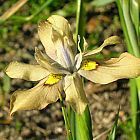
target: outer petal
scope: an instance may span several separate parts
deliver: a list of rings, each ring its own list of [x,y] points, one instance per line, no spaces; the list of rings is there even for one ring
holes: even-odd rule
[[[99,64],[99,67],[98,65],[97,69],[91,71],[79,70],[78,73],[89,80],[93,82],[102,84],[106,84],[110,83],[119,79],[126,78],[132,78],[136,77],[140,75],[140,59],[135,57],[132,55],[128,53],[122,53],[119,58],[113,58],[109,60],[104,62],[103,64]]]
[[[64,89],[66,94],[66,100],[72,107],[77,113],[82,114],[85,109],[86,106],[88,102],[87,103],[87,99],[83,88],[83,84],[81,78],[78,74],[72,74],[74,75],[66,76],[65,79],[65,85]]]
[[[88,51],[84,53],[84,56],[90,56],[98,53],[102,51],[103,48],[110,45],[114,45],[121,44],[122,43],[121,39],[117,36],[112,36],[104,40],[103,44],[99,47],[98,48],[91,51]]]
[[[55,46],[52,39],[52,25],[46,21],[41,21],[38,26],[38,34],[42,43],[45,48],[46,53],[53,59],[56,60],[57,59],[56,50]]]
[[[31,110],[35,109],[39,110],[44,108],[49,104],[55,102],[56,102],[59,97],[59,92],[63,91],[62,90],[62,85],[61,83],[62,81],[52,86],[48,86],[44,85],[45,80],[42,80],[40,83],[33,88],[28,90],[20,91],[15,91],[12,96],[11,98],[10,107],[10,113],[11,115],[15,112],[19,110]]]
[[[55,44],[53,38],[64,38],[62,37],[67,36],[71,50],[75,55],[76,51],[76,48],[74,44],[75,44],[73,40],[73,39],[69,23],[68,22],[65,18],[62,17],[57,15],[54,15],[49,18],[48,17],[48,21],[43,21],[39,23],[38,29],[38,33],[41,41],[45,48],[46,52],[52,59],[57,60],[57,48],[59,48],[56,43]],[[57,35],[53,33],[54,30],[60,34],[61,35],[57,36],[58,34]]]
[[[35,51],[35,58],[40,65],[45,68],[52,73],[56,74],[60,73],[61,74],[69,74],[69,72],[58,63],[52,59],[46,54],[47,55],[43,55],[40,50],[36,48]]]
[[[67,20],[63,17],[58,15],[52,15],[52,16],[48,18],[48,21],[52,24],[54,29],[57,30],[58,30],[62,31],[63,35],[63,36],[67,36],[69,40],[69,44],[71,47],[73,53],[76,53],[77,48],[73,45],[75,45],[73,38],[73,35],[72,34],[70,25]]]
[[[11,62],[8,66],[6,70],[6,73],[9,77],[14,78],[18,78],[27,80],[32,81],[37,81],[42,79],[48,75],[49,75],[49,72],[44,68],[39,65],[32,65],[23,63],[15,62]]]

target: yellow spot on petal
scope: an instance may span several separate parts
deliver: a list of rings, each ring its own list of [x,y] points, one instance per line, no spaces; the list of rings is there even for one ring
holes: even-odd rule
[[[61,80],[63,76],[59,74],[49,74],[48,78],[45,82],[45,85],[52,85],[57,83]]]
[[[81,69],[84,70],[91,70],[96,69],[98,65],[95,61],[85,60],[82,62]]]

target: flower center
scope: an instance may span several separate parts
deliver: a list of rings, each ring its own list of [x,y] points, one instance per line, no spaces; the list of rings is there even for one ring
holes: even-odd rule
[[[84,60],[81,65],[81,69],[84,70],[91,70],[96,69],[98,65],[95,61],[85,60]]]
[[[58,74],[49,74],[48,78],[45,82],[45,85],[52,85],[57,83],[64,77],[62,75]]]

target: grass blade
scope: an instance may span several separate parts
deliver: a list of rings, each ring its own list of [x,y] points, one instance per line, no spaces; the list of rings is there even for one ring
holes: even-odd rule
[[[138,38],[139,36],[139,18],[140,20],[139,13],[139,9],[140,11],[139,6],[138,0],[131,0],[130,3],[130,12],[132,20],[134,24],[137,35]]]
[[[124,18],[126,25],[127,30],[131,45],[133,49],[135,56],[139,57],[140,55],[140,50],[139,50],[137,38],[135,29],[132,22],[130,15],[130,4],[129,0],[123,0],[122,5],[122,9],[124,17]]]
[[[120,106],[119,107],[119,108],[115,118],[115,121],[111,131],[110,132],[109,137],[108,135],[108,140],[115,140],[117,128],[119,116]]]
[[[115,1],[116,0],[95,0],[90,4],[97,7],[104,6],[111,3]]]

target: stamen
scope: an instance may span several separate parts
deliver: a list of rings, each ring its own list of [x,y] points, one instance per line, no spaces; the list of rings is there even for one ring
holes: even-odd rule
[[[95,61],[85,60],[82,62],[81,69],[84,70],[91,70],[96,69],[98,65]]]
[[[52,85],[57,83],[64,77],[62,75],[58,74],[49,74],[48,78],[45,82],[45,85]]]

